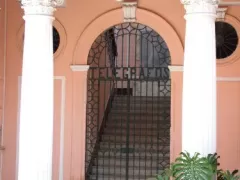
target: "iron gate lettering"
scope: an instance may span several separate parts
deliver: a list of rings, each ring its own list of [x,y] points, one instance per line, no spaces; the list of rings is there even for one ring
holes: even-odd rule
[[[97,79],[98,76],[101,80],[125,79],[125,80],[129,79],[136,80],[157,79],[155,78],[162,79],[169,79],[169,69],[166,67],[117,67],[113,68],[109,67],[91,67],[90,70],[89,70],[92,77]],[[139,76],[138,77],[135,75],[139,74]],[[121,74],[121,78],[120,76]]]

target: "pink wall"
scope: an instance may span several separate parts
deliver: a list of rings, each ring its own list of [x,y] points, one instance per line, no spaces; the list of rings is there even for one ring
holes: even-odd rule
[[[60,49],[55,56],[55,75],[65,77],[66,81],[64,94],[67,98],[63,102],[65,107],[63,113],[61,107],[60,98],[62,91],[62,85],[55,81],[55,119],[56,125],[54,130],[55,136],[54,150],[58,149],[60,140],[59,133],[59,121],[60,116],[64,116],[65,120],[64,127],[64,180],[75,179],[84,179],[84,161],[85,137],[84,133],[85,121],[85,109],[84,102],[86,97],[85,90],[86,86],[81,85],[86,83],[86,74],[82,72],[77,73],[73,73],[69,67],[70,64],[86,64],[89,50],[94,40],[102,31],[111,26],[122,22],[122,11],[119,4],[113,0],[106,0],[99,3],[99,0],[91,0],[85,1],[73,0],[66,3],[67,8],[61,8],[55,13],[56,19],[55,24],[62,36]],[[6,94],[3,139],[6,150],[2,152],[3,157],[2,180],[15,180],[16,158],[16,150],[18,99],[18,78],[21,74],[22,52],[22,38],[23,28],[22,11],[17,1],[8,1],[7,10],[7,45]],[[154,0],[140,0],[137,12],[137,21],[153,28],[165,39],[170,50],[173,65],[181,65],[183,58],[183,46],[185,29],[184,10],[179,0],[164,1]],[[238,139],[240,131],[238,127],[238,122],[240,118],[239,109],[239,100],[240,95],[239,82],[218,82],[218,150],[221,155],[222,161],[221,160],[222,167],[239,168],[240,143]],[[178,154],[181,149],[181,95],[182,83],[181,72],[172,74],[172,129],[171,150],[172,158]],[[240,53],[238,50],[234,56],[235,60],[226,60],[227,64],[218,65],[218,76],[225,77],[240,77],[240,61],[235,61],[239,59]],[[235,23],[238,29],[239,10],[236,6],[228,9],[229,16],[228,20]],[[59,151],[54,151],[54,180],[58,179]],[[3,1],[0,1],[1,8],[0,15],[0,39],[3,39],[3,19],[4,15]],[[3,41],[0,41],[0,80],[3,75]],[[2,81],[0,81],[0,108],[2,103]],[[2,113],[0,109],[0,117]]]
[[[230,57],[220,61],[218,61],[217,71],[217,75],[219,79],[217,83],[217,145],[217,150],[220,156],[220,164],[223,169],[232,169],[240,168],[240,144],[239,137],[240,133],[239,118],[240,120],[239,107],[240,87],[240,83],[239,79],[240,75],[240,43],[238,43],[237,49]],[[230,7],[228,9],[225,21],[231,24],[236,30],[238,34],[238,37],[240,37],[240,18],[239,7]]]
[[[1,38],[0,45],[0,124],[2,124],[3,110],[3,106],[4,106],[3,102],[4,96],[3,97],[4,89],[4,74],[5,56],[4,52],[5,46],[4,47],[6,29],[4,28],[6,27],[5,24],[5,8],[2,8],[1,12],[0,10],[0,40]],[[5,2],[4,1],[0,1],[0,7],[4,7],[5,6]],[[0,127],[1,129],[1,125]]]
[[[4,111],[3,112],[4,106],[4,73],[5,59],[6,61],[5,54],[5,45],[4,47],[5,37],[4,39],[5,35],[4,34],[6,33],[5,24],[5,8],[1,8],[3,9],[0,12],[0,40],[1,38],[0,45],[0,139],[0,143],[1,147],[3,143],[2,140],[2,127]],[[4,1],[0,1],[0,7],[4,7],[5,6],[5,2]],[[1,162],[2,158],[2,156],[0,159]]]
[[[218,133],[218,142],[217,140],[218,148],[218,152],[221,157],[221,161],[220,161],[222,168],[226,169],[227,168],[233,170],[237,168],[240,169],[240,152],[239,154],[240,148],[240,139],[239,141],[240,131],[239,129],[240,125],[240,113],[239,109],[240,105],[240,82],[218,82],[218,129],[217,127]]]

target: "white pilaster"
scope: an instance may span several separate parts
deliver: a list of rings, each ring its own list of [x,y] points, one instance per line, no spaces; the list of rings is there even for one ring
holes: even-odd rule
[[[52,30],[53,12],[54,14],[56,4],[54,0],[22,0],[22,7],[24,10],[25,27],[23,60],[22,75],[21,98],[20,107],[20,124],[19,149],[18,180],[52,180],[52,156],[53,134],[53,78],[54,80],[53,71],[53,39]]]
[[[203,155],[216,152],[216,53],[215,30],[216,13],[218,5],[218,0],[181,0],[186,10],[186,16],[185,14],[186,24],[185,46],[184,65],[183,88],[183,103],[182,136],[182,150],[190,152],[191,154],[198,152]]]

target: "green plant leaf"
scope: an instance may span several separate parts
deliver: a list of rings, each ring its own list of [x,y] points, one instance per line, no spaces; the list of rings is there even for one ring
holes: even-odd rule
[[[218,153],[213,153],[215,154],[208,154],[208,157],[207,155],[206,159],[211,167],[213,173],[217,173],[217,166],[219,165],[218,160],[218,159],[221,157],[216,154]]]
[[[175,180],[212,180],[215,175],[217,175],[217,180],[240,180],[240,175],[238,174],[238,170],[235,170],[231,172],[227,170],[228,171],[223,171],[222,169],[218,170],[217,168],[219,164],[217,160],[221,157],[217,155],[217,153],[207,155],[206,157],[201,157],[199,153],[195,153],[192,157],[189,152],[181,152],[179,157],[176,158],[175,162],[171,164],[169,168],[164,170],[160,175],[156,175],[156,177],[148,180],[170,180],[171,176]]]
[[[233,170],[235,171],[231,172],[228,170],[227,171],[219,170],[218,173],[218,178],[216,179],[221,180],[240,180],[240,176],[236,173],[238,173],[238,170]]]
[[[208,161],[207,158],[200,157],[200,155],[199,153],[195,153],[192,157],[188,152],[181,152],[180,155],[180,157],[176,158],[175,162],[173,165],[173,175],[176,180],[182,180],[180,179],[189,180],[209,180],[212,176],[213,175],[211,166]]]

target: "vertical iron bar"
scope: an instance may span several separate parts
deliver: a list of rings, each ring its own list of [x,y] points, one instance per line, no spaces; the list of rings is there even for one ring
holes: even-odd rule
[[[141,122],[142,122],[143,118],[144,119],[142,115],[142,83],[145,81],[143,80],[139,80],[140,82],[140,94],[138,102],[140,105],[140,124],[141,124],[139,129],[140,133],[138,141],[139,141],[140,149],[142,149],[142,144],[143,146],[141,139],[142,141],[142,128],[146,128],[147,127],[143,127]],[[143,53],[143,38],[142,31],[140,31],[140,68],[141,66],[140,70],[141,72],[141,68],[144,68]],[[141,177],[141,169],[142,167],[141,162],[142,158],[140,153],[138,154],[139,158],[139,180]],[[141,79],[141,74],[139,78]]]
[[[100,88],[102,87],[103,85],[103,95],[101,94],[99,95],[101,96],[100,99],[102,98],[103,102],[103,107],[98,108],[100,109],[103,108],[105,112],[105,89],[106,81],[102,80],[100,80]],[[106,42],[106,46],[104,50],[104,57],[105,55],[103,62],[101,62],[101,58],[99,63],[101,68],[106,67],[107,55],[107,49],[109,48],[108,44],[110,43]],[[103,163],[102,161],[103,167],[99,167],[99,171],[100,170],[101,170],[100,168],[102,168],[102,173],[103,179],[105,176],[105,171],[106,169],[104,167],[106,162],[105,158],[106,154],[105,149],[103,149],[103,152],[99,152],[101,155],[103,159]],[[111,35],[107,34],[107,35],[108,36],[107,39],[108,41],[110,36]],[[105,136],[104,138],[108,139],[110,137]],[[102,123],[105,123],[103,122],[101,122],[100,126],[102,126]],[[101,88],[100,90],[100,92],[102,92],[101,89],[102,90]],[[103,73],[102,76],[104,76]],[[99,78],[100,79],[100,75]],[[101,103],[100,101],[99,103]],[[102,120],[104,121],[104,119]]]
[[[127,137],[128,135],[127,150],[128,148],[127,155],[127,166],[126,169],[127,167],[128,180],[129,178],[129,152],[130,154],[129,140],[131,135],[130,134],[130,111],[131,105],[130,107],[131,99],[130,101],[131,95],[131,81],[130,74],[131,76],[130,69],[132,61],[130,53],[131,54],[130,48],[131,50],[131,23],[129,23],[128,32],[128,50],[127,48],[128,52],[127,54],[128,56],[128,86],[127,84],[128,92],[128,97],[127,95],[128,101],[128,113],[127,111],[128,115],[127,120],[128,125],[127,130],[128,132]]]
[[[131,43],[130,34],[131,30],[131,26],[129,26],[128,31],[128,46],[126,47],[128,47],[127,51],[128,49],[127,57],[128,55],[127,59],[128,57],[128,74],[131,74],[129,72],[129,68],[131,65],[130,66],[131,62],[130,56],[131,57],[130,55],[131,51],[130,53]]]
[[[145,133],[145,178],[147,178],[147,153],[148,137],[149,139],[148,134],[149,129],[148,122],[148,114],[146,110],[148,102],[148,77],[146,77],[146,81],[145,94],[145,121],[147,129]],[[146,43],[147,47],[146,50],[147,54],[146,56],[147,60],[146,67],[147,71],[145,72],[148,72],[148,65],[149,67],[148,56],[149,55],[148,52],[149,49],[148,45],[148,41],[146,38]]]
[[[118,114],[121,116],[121,134],[119,140],[121,144],[120,145],[120,164],[121,162],[120,171],[120,177],[122,180],[122,154],[121,150],[123,149],[123,139],[122,139],[124,131],[123,125],[123,121],[125,121],[125,117],[126,116]],[[122,63],[120,64],[120,68],[123,69],[124,61],[124,41],[125,43],[124,38],[125,38],[124,35],[124,28],[122,23],[121,28],[122,32],[123,30],[122,39],[122,55],[121,53],[122,59]],[[124,107],[124,102],[121,92],[118,98],[119,98],[122,110]],[[121,87],[120,86],[120,90],[123,89],[124,86],[123,85],[124,81],[123,83],[123,79],[122,77],[120,82],[121,83],[119,83]]]
[[[114,177],[116,177],[116,165],[117,167],[116,163],[117,155],[117,150],[116,152],[117,148],[116,139],[117,135],[116,137],[117,131],[116,131],[117,129],[115,125],[117,120],[118,119],[113,119],[113,115],[112,114],[112,118],[111,120],[113,121],[114,135],[114,143],[112,143],[114,147],[115,151],[114,152],[114,158],[113,156],[114,164]],[[112,84],[113,88],[112,86],[114,93],[113,91],[113,96],[114,108],[113,106],[112,110],[113,108],[118,109],[118,105],[117,104],[115,96],[116,98],[116,89],[115,85],[117,84],[116,81],[113,80],[113,86]]]
[[[133,107],[132,112],[134,113],[138,112],[138,111],[136,107],[136,85],[137,67],[136,61],[137,57],[136,53],[137,55],[137,30],[136,28],[136,33],[134,39],[135,37],[135,57],[134,55],[135,60],[134,64],[135,70],[135,74],[133,78],[134,78],[133,81],[134,85],[134,89],[133,89],[135,92],[133,92]],[[136,171],[135,162],[135,157],[137,152],[136,151],[137,147],[136,149],[136,134],[140,133],[136,130],[136,120],[135,116],[132,118],[134,123],[133,124],[134,131],[133,138],[134,138],[133,140],[134,144],[133,145],[134,153],[132,166],[134,174],[133,172],[133,178],[135,178],[135,169]],[[138,28],[138,25],[137,26]],[[139,147],[138,148],[139,150]]]
[[[96,135],[97,139],[96,137],[96,143],[98,143],[98,141],[99,141],[101,137],[99,137],[99,117],[100,119],[99,115],[100,111],[99,113],[100,108],[99,110],[100,96],[100,81],[98,78],[98,95],[97,99],[98,97],[98,103],[97,101],[98,106],[97,121]],[[97,159],[96,172],[97,170],[96,174],[96,178],[98,179],[99,173],[99,169],[98,162],[99,158],[97,153],[99,152],[93,152],[96,153],[97,158],[95,159]],[[100,77],[100,71],[98,71],[98,77]],[[99,149],[99,147],[96,148]],[[98,144],[97,145],[98,147]]]
[[[102,113],[105,113],[106,104],[105,103],[106,99],[105,95],[106,91],[106,83],[107,81],[106,80],[102,82],[104,86],[103,99],[103,106],[104,112]],[[106,153],[107,155],[105,148],[102,153],[103,153],[102,156],[104,160],[103,167],[102,166],[103,170],[102,168],[103,174],[103,179],[105,176],[105,167],[104,169],[105,165],[105,161],[107,161],[107,159],[105,160]],[[107,58],[109,61],[110,59],[110,58],[108,59],[109,55],[108,57],[107,50],[107,48],[110,48],[107,46],[105,49],[105,59],[104,57],[105,62],[103,62],[104,68],[108,67],[107,64]],[[108,175],[110,170],[110,168],[106,168],[108,169]],[[110,138],[110,136],[107,138],[106,137],[105,135],[106,140],[107,139],[108,139]],[[110,146],[109,144],[109,140],[108,142],[108,147]],[[110,155],[110,151],[109,153],[108,151],[109,157]],[[107,158],[110,159],[110,158],[111,157]],[[108,44],[109,46],[109,43],[107,43]],[[104,123],[106,122],[101,122]],[[110,36],[109,34],[108,36]],[[109,151],[109,147],[108,150]]]
[[[125,179],[128,180],[129,170],[128,172],[129,161],[128,163],[129,157],[129,128],[129,99],[130,89],[129,84],[129,80],[128,78],[126,82],[127,87],[126,87],[127,92],[126,101],[127,106],[126,109],[127,109],[126,114],[127,112],[126,119],[126,148],[125,155],[126,165],[125,169],[126,173],[125,175],[126,175]],[[128,24],[126,29],[127,33],[126,36],[127,40],[126,47],[127,47],[126,52],[127,56],[126,57],[127,62],[125,63],[128,63],[124,66],[128,68],[129,66],[129,48],[130,50],[129,45],[130,47],[129,38],[129,34],[128,27],[129,29],[129,24]]]
[[[155,146],[153,145],[154,143],[152,139],[154,138],[155,140],[155,129],[152,129],[155,128],[154,123],[154,117],[155,113],[154,108],[155,103],[154,102],[154,80],[152,79],[155,79],[154,75],[152,78],[151,76],[152,80],[151,83],[152,81],[152,121],[151,130],[152,128],[151,134],[151,141],[152,147],[153,147]],[[154,148],[152,148],[152,152],[153,151],[151,155],[151,175],[153,175],[153,154],[156,154],[154,153],[155,149]],[[152,60],[152,66],[154,69],[155,65],[154,51],[154,47],[152,44],[152,54],[153,52],[152,57],[153,57]],[[157,155],[158,157],[158,154]]]
[[[126,138],[126,151],[127,149],[126,154],[126,180],[130,179],[129,178],[129,135],[130,131],[129,133],[130,127],[129,128],[130,124],[129,122],[130,110],[130,80],[128,80],[127,83],[127,92],[128,90],[127,95],[127,117],[126,121],[127,120],[126,124],[127,126],[126,131],[127,129]]]
[[[161,117],[161,113],[160,110],[161,112],[161,104],[159,103],[160,97],[160,85],[161,87],[160,78],[158,81],[158,92],[157,90],[158,94],[158,96],[157,100],[158,98],[158,102],[157,109],[158,109],[157,114],[157,118],[158,116],[157,121],[157,162],[156,166],[157,164],[156,168],[157,174],[159,170],[159,150],[160,152],[159,148],[160,144],[159,143],[159,136],[160,120],[159,120]],[[160,114],[159,113],[160,111],[160,113]]]

